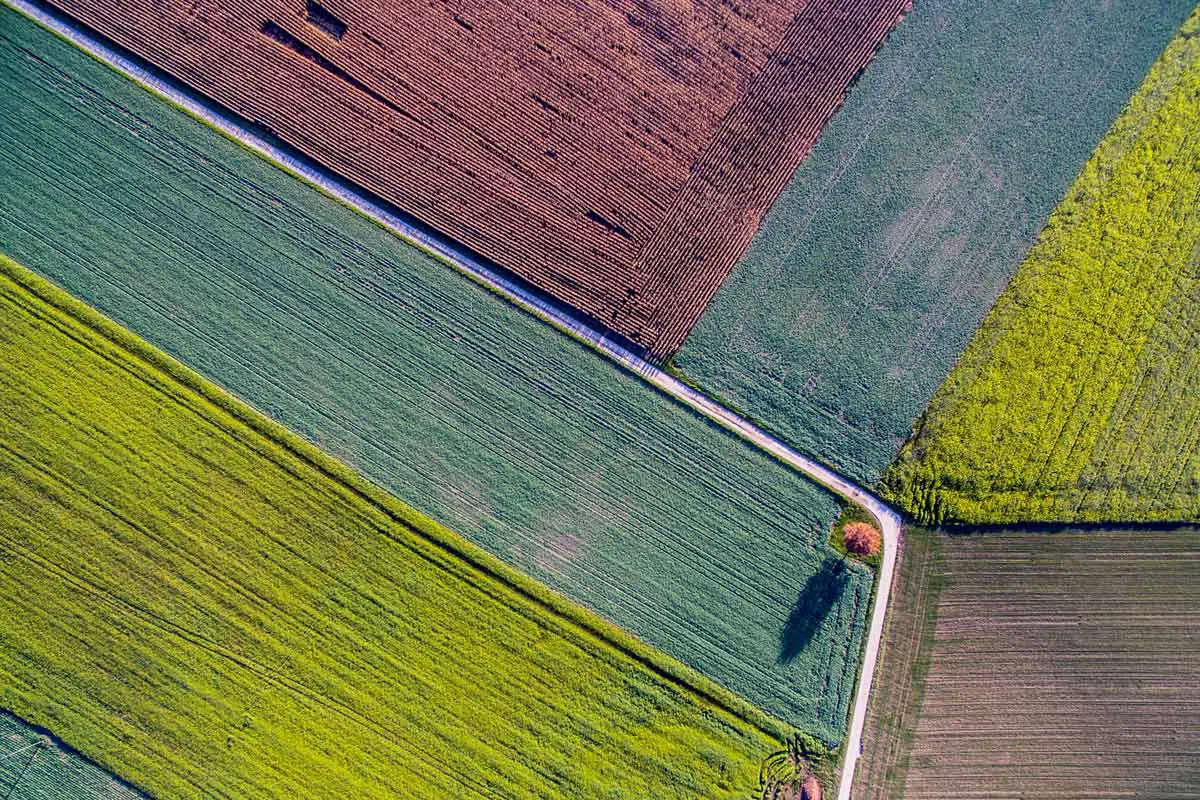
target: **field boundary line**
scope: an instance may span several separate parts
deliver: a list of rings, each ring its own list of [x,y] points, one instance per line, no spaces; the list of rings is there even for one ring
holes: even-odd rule
[[[883,553],[878,571],[867,638],[856,685],[850,723],[843,744],[844,757],[837,800],[848,800],[862,746],[861,742],[899,545],[901,517],[871,492],[794,449],[642,357],[610,335],[595,328],[459,246],[418,227],[343,180],[265,138],[233,114],[194,97],[133,58],[121,54],[97,35],[29,0],[0,0],[91,56],[220,133],[368,219],[638,377],[677,402],[848,501],[862,507],[874,518],[883,536]],[[5,269],[17,282],[110,340],[162,369],[266,436],[422,536],[609,644],[656,673],[777,739],[794,726],[769,716],[744,699],[598,617],[539,584],[457,534],[410,509],[398,514],[400,502],[314,446],[164,353],[147,353],[135,335],[74,298],[46,296],[66,293],[37,276],[16,276],[11,269]],[[431,525],[438,532],[430,536],[425,529]]]
[[[400,542],[443,569],[453,569],[465,577],[474,575],[493,580],[497,589],[510,591],[515,600],[551,617],[560,624],[579,633],[585,641],[631,661],[715,709],[782,743],[801,729],[767,713],[697,671],[612,624],[597,614],[529,577],[471,541],[416,510],[274,420],[45,279],[0,254],[0,281],[8,281],[63,318],[155,371],[159,381],[174,382],[257,437],[327,479],[356,500],[363,502],[411,536],[411,542]],[[201,408],[194,411],[215,426],[229,426],[230,422],[212,419],[211,412]],[[263,455],[278,463],[279,456],[265,451]]]

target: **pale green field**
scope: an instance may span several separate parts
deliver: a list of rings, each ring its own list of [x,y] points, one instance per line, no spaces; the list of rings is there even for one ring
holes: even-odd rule
[[[1176,521],[1200,519],[1200,134],[1200,11],[1181,30],[1093,156],[925,414],[918,432],[889,476],[889,490],[906,508],[923,519],[977,522],[1042,521]]]
[[[1193,0],[1081,2],[1029,0],[919,0],[854,86],[789,186],[773,206],[750,250],[723,286],[676,359],[686,375],[793,444],[865,484],[878,481],[1028,250],[1047,218],[1150,67],[1194,5]]]

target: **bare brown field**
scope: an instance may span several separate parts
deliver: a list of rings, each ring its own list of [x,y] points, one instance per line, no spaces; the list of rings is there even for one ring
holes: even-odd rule
[[[711,0],[682,4],[643,0],[528,3],[471,1],[249,0],[50,0],[51,4],[232,111],[265,127],[309,157],[658,355],[674,352],[748,245],[765,211],[791,178],[852,81],[910,4],[910,0],[751,0],[737,4]]]
[[[891,795],[920,800],[981,800],[1020,797],[1056,798],[1143,797],[1167,800],[1200,797],[1200,527],[1165,531],[1097,529],[1046,533],[988,533],[941,537],[942,588],[938,602],[935,640],[919,718],[915,728],[903,792]]]

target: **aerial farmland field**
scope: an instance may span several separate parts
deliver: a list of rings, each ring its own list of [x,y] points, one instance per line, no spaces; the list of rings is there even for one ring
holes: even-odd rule
[[[854,778],[853,793],[854,800],[899,800],[904,797],[904,780],[911,755],[912,739],[919,717],[935,640],[938,598],[945,582],[945,565],[942,554],[945,537],[930,531],[912,528],[906,530],[887,617],[880,658],[885,667],[875,675],[862,757]]]
[[[0,129],[0,247],[450,528],[788,722],[835,745],[843,736],[871,594],[870,572],[851,565],[836,596],[811,609],[796,606],[834,553],[825,540],[839,508],[833,497],[795,472],[697,417],[614,365],[157,99],[15,13],[0,10],[0,116],[15,123]],[[812,617],[802,641],[785,641],[789,620]]]
[[[904,781],[896,790],[871,796],[920,800],[998,799],[1032,795],[1070,800],[1103,797],[1138,797],[1173,800],[1196,797],[1200,789],[1200,659],[1200,585],[1195,572],[1200,553],[1200,528],[1122,530],[1117,526],[1052,532],[1008,530],[937,536],[943,588],[936,594],[936,628],[918,718],[911,719],[912,743],[895,753],[908,761]]]
[[[878,480],[1076,175],[1193,5],[1191,0],[1050,3],[1008,0],[983,4],[969,0],[919,1],[859,81],[765,221],[746,256],[730,275],[676,359],[688,377],[788,441],[859,481]]]
[[[668,3],[547,2],[375,3],[358,0],[244,2],[223,0],[165,5],[151,0],[50,0],[65,12],[425,223],[661,356],[674,351],[749,242],[760,220],[840,103],[845,89],[908,7],[910,0],[843,0]]]
[[[210,383],[9,260],[0,261],[0,350],[5,368],[0,403],[0,581],[22,590],[0,593],[0,702],[24,719],[45,727],[154,796],[317,797],[743,797],[758,787],[760,762],[783,744],[792,729],[533,582],[386,494]]]
[[[963,0],[552,0],[532,4],[503,0],[0,0],[0,799],[371,798],[535,800],[982,800],[1200,797],[1200,266],[1200,10],[1177,0],[967,3]]]
[[[1181,30],[1096,152],[927,411],[918,430],[888,480],[895,497],[920,518],[983,522],[1035,520],[1200,520],[1200,177],[1196,166],[1200,161],[1200,17],[1197,13]]]

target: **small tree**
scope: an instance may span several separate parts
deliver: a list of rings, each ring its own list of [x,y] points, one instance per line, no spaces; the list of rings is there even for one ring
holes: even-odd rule
[[[864,522],[852,522],[845,525],[843,531],[844,543],[847,550],[855,554],[865,556],[873,556],[879,554],[882,544],[881,533],[873,526]]]

